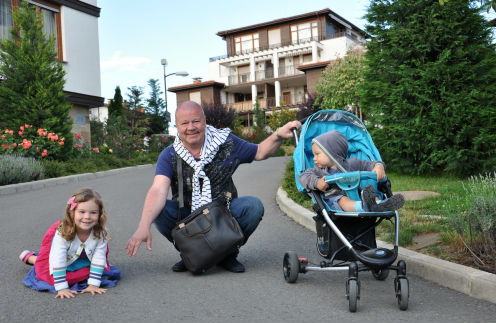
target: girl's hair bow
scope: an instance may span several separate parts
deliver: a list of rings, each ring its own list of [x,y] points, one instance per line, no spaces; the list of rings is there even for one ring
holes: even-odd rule
[[[74,210],[77,207],[78,203],[74,202],[75,198],[75,196],[73,196],[68,200],[67,204],[70,205],[70,210]]]

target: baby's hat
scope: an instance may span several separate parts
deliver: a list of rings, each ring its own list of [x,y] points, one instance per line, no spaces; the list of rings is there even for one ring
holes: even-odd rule
[[[343,165],[343,161],[346,159],[348,150],[348,142],[345,136],[336,130],[332,130],[314,138],[311,142],[318,145],[319,147],[325,154],[339,165]]]

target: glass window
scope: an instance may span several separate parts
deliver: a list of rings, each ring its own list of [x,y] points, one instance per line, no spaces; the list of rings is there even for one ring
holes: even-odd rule
[[[291,25],[291,39],[293,43],[297,43],[304,42],[312,40],[318,40],[318,21],[313,21],[311,22],[307,22],[296,25]]]
[[[60,35],[60,20],[59,7],[56,5],[39,0],[41,1],[29,1],[29,5],[33,7],[41,17],[43,22],[43,31],[47,38],[53,35],[55,40],[55,44],[59,60],[62,59],[62,49]],[[2,40],[4,37],[11,38],[9,32],[10,29],[13,25],[12,14],[12,10],[16,8],[19,2],[18,0],[0,0],[0,36]]]
[[[259,37],[258,32],[254,34],[244,35],[239,37],[235,37],[235,48],[236,54],[240,54],[251,51],[256,50],[259,48]]]
[[[11,0],[0,0],[0,39],[2,40],[6,37],[10,39],[11,39],[9,30],[10,30],[13,25],[12,18],[12,4]]]

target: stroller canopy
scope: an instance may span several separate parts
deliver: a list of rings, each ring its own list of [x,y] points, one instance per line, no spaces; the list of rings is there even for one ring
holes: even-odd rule
[[[295,174],[295,179],[298,190],[304,192],[305,190],[300,184],[298,180],[299,174],[309,168],[314,168],[312,148],[311,150],[312,139],[323,133],[333,130],[337,130],[347,138],[349,147],[348,150],[347,158],[358,158],[362,160],[373,161],[382,161],[380,154],[373,142],[371,137],[362,121],[353,114],[346,111],[329,109],[319,111],[308,117],[302,128],[298,144],[293,154]]]

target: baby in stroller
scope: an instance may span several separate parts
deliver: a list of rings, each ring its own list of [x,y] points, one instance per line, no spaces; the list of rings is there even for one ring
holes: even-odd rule
[[[329,185],[325,180],[325,175],[332,175],[349,171],[371,171],[377,173],[377,182],[386,177],[384,163],[380,161],[367,161],[356,158],[347,158],[348,148],[348,142],[345,136],[335,129],[313,138],[312,143],[313,160],[316,167],[308,169],[301,173],[298,179],[301,185],[309,191],[314,190],[318,190],[324,192],[324,199],[328,206],[335,211],[356,212],[376,212],[395,211],[402,207],[404,203],[404,197],[400,194],[396,194],[385,200],[381,200],[377,197],[374,189],[371,185],[367,185],[362,191],[360,201],[351,200],[338,185],[334,184]]]

